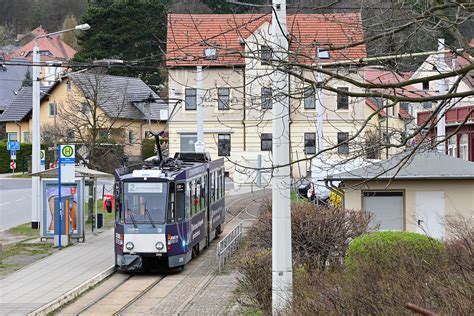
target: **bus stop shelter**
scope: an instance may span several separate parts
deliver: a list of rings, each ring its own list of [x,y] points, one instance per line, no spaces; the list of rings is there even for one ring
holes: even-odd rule
[[[87,197],[88,203],[88,212],[89,214],[93,213],[93,218],[92,231],[95,235],[97,232],[97,220],[98,216],[97,209],[97,180],[110,178],[114,177],[110,174],[95,170],[82,166],[75,166],[75,179],[85,187],[89,188]],[[46,203],[46,196],[43,194],[44,190],[44,184],[49,184],[54,185],[58,178],[58,168],[52,168],[39,172],[33,173],[30,175],[40,177],[42,183],[41,188],[42,192],[41,197],[42,201],[42,210],[41,219],[46,218],[46,207],[43,207]],[[74,239],[85,241],[85,200],[86,202],[85,192],[81,192],[83,198],[79,200],[81,204],[78,209],[81,210],[82,214],[77,214],[77,220],[79,223],[78,227],[82,227],[82,232],[78,231],[70,237]],[[46,238],[51,237],[47,233],[46,221],[42,221],[41,233],[41,238]]]

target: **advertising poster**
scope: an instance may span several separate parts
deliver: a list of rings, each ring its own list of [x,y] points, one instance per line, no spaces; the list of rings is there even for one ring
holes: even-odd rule
[[[82,181],[77,180],[73,183],[61,184],[62,221],[61,227],[62,232],[69,231],[69,235],[74,238],[83,238],[83,224],[84,220],[83,213],[83,198]],[[58,181],[55,179],[42,180],[42,237],[53,237],[55,229],[55,222],[57,219],[58,205]]]

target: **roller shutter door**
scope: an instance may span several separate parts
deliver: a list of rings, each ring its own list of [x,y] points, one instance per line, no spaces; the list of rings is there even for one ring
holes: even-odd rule
[[[404,218],[403,213],[403,192],[385,191],[372,191],[363,193],[363,209],[374,214],[373,224],[379,224],[379,230],[385,231],[386,230],[392,230],[399,231],[403,230],[404,225],[403,224]]]

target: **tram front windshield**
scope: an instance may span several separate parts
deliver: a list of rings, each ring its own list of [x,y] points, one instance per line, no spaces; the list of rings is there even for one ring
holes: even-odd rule
[[[131,224],[144,223],[161,224],[165,223],[165,218],[167,206],[167,183],[154,183],[134,182],[132,183],[125,183],[124,187],[124,203],[123,203],[125,215],[125,222]]]

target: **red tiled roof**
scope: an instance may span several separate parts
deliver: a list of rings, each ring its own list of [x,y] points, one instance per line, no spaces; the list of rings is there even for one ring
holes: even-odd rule
[[[374,100],[369,98],[366,98],[366,105],[368,105],[372,110],[376,111],[378,110],[378,106]],[[378,114],[379,116],[384,117],[386,116],[386,114],[384,110],[381,110]]]
[[[167,43],[167,66],[219,65],[220,66],[244,64],[243,54],[246,48],[241,39],[249,38],[264,22],[271,22],[271,15],[241,14],[168,14]],[[348,13],[346,14],[307,14],[289,15],[287,21],[287,27],[290,34],[290,51],[296,55],[298,62],[309,63],[314,61],[317,47],[326,48],[346,46],[364,39],[360,13]],[[324,61],[335,61],[351,59],[357,60],[367,56],[365,43],[354,47],[348,47],[337,50],[330,51],[330,59]],[[218,47],[217,60],[204,60],[204,49],[209,46]]]
[[[40,51],[50,51],[52,55],[48,58],[55,59],[62,59],[66,60],[70,59],[75,56],[76,51],[71,47],[67,44],[61,40],[60,35],[55,35],[57,36],[45,37],[38,39],[38,46]],[[33,48],[35,44],[35,40],[33,40],[21,47],[13,53],[13,57],[26,58],[29,53],[33,51]],[[46,59],[46,56],[42,57],[42,59]],[[32,58],[30,53],[30,56],[27,58]]]
[[[367,69],[364,73],[365,81],[369,83],[377,84],[381,84],[400,83],[407,81],[407,75],[399,74],[389,70],[373,69]],[[379,89],[375,88],[371,90],[373,91],[380,92],[388,95],[395,96],[402,96],[414,98],[420,98],[430,96],[430,94],[426,91],[418,89],[412,85],[408,85],[401,88],[391,89]]]

